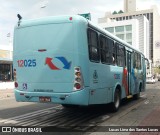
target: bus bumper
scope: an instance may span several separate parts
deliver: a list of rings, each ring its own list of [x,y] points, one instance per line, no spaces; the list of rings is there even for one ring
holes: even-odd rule
[[[40,99],[40,97],[48,97],[52,100],[51,101],[47,103],[66,104],[81,105],[88,105],[89,101],[89,90],[83,89],[79,91],[75,91],[70,93],[52,93],[36,92],[31,92],[21,91],[17,89],[14,90],[16,101],[19,102],[41,102]],[[44,103],[46,103],[45,101]]]

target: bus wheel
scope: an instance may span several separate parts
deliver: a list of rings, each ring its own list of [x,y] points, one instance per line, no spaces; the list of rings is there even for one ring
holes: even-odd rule
[[[120,106],[120,104],[121,98],[119,89],[116,89],[114,95],[114,102],[111,103],[111,110],[114,112],[118,111],[118,110]]]

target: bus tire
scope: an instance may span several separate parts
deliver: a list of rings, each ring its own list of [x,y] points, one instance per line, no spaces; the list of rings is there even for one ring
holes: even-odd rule
[[[116,112],[119,110],[121,98],[120,94],[120,90],[118,89],[116,89],[114,95],[114,100],[111,104],[111,111]]]

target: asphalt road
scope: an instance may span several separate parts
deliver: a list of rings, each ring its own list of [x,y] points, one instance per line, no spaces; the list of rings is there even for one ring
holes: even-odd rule
[[[48,108],[55,106],[57,106],[56,104],[52,104],[40,103],[34,103],[20,102],[16,102],[15,98],[8,98],[0,100],[0,120],[3,119],[5,119],[21,115],[29,113],[40,110]]]
[[[58,130],[61,131],[65,128],[70,131],[70,127],[75,127],[74,131],[88,131],[92,132],[93,131],[102,132],[102,127],[105,126],[119,125],[124,126],[135,126],[139,125],[144,118],[157,106],[159,105],[160,101],[158,101],[160,93],[160,81],[155,84],[147,84],[147,90],[141,94],[141,98],[139,100],[135,100],[131,99],[122,103],[121,107],[119,111],[115,113],[110,112],[108,109],[109,106],[104,105],[100,106],[83,107],[72,109],[66,109],[59,105],[52,104],[34,103],[30,103],[16,102],[14,98],[11,98],[0,100],[1,104],[0,109],[0,126],[10,126],[8,125],[15,126],[42,126],[46,127],[50,126],[54,126],[58,127]],[[78,126],[83,126],[83,130],[82,128]],[[89,128],[93,126],[95,128]],[[130,133],[125,133],[128,134]]]

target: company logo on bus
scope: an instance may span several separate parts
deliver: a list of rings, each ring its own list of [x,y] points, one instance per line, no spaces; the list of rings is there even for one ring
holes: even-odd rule
[[[60,70],[60,68],[55,65],[52,61],[53,61],[53,58],[47,57],[45,61],[45,65],[49,65],[47,66],[52,70]],[[63,63],[64,67],[63,65],[63,69],[68,69],[68,71],[71,67],[71,62],[70,62],[64,57],[54,57],[57,59],[60,61],[62,62],[60,63]]]

